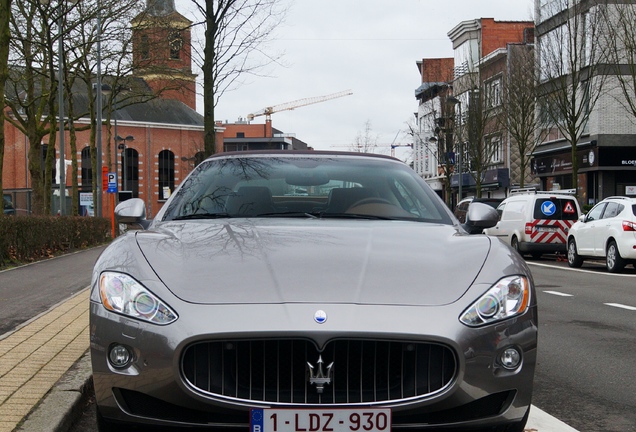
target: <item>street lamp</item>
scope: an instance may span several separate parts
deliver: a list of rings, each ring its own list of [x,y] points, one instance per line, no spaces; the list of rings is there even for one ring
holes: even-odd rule
[[[103,108],[102,97],[102,92],[106,90],[102,87],[101,66],[101,12],[98,2],[96,32],[96,83],[95,87],[99,90],[96,95],[96,166],[97,176],[96,193],[95,214],[98,217],[102,217],[103,176],[102,169],[102,112]],[[106,86],[108,91],[111,91],[110,86]]]
[[[102,126],[103,96],[109,96],[112,90],[110,86],[106,84],[102,84],[100,67],[101,59],[101,50],[98,38],[97,83],[92,86],[96,94],[96,178],[96,192],[95,215],[98,217],[102,217],[102,202],[103,190],[102,185],[103,177],[102,168]]]
[[[462,125],[462,104],[460,100],[452,96],[451,96],[446,99],[446,103],[451,106],[457,105],[459,110],[458,138],[458,145],[459,151],[457,157],[458,175],[458,203],[462,198],[462,190],[463,176],[462,169],[463,149],[463,145],[461,129]]]
[[[61,216],[66,215],[66,191],[65,152],[64,119],[64,49],[63,37],[64,35],[63,24],[63,0],[58,0],[58,8],[59,10],[57,20],[59,34],[58,39],[58,56],[59,60],[58,69],[58,109],[59,131],[59,161],[58,166],[60,183],[59,181],[60,206],[59,210]],[[79,0],[67,0],[69,4],[73,6],[77,4]],[[51,0],[40,0],[41,5],[49,5]]]

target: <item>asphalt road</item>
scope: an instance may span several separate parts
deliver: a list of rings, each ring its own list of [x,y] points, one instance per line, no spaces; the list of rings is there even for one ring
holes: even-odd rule
[[[97,258],[106,246],[102,246],[38,262],[8,271],[0,271],[0,336],[14,329],[19,325],[35,317],[90,285],[92,268]]]
[[[536,371],[533,404],[575,428],[581,431],[624,432],[636,431],[636,270],[630,266],[621,276],[607,273],[603,266],[595,263],[586,263],[581,270],[570,269],[567,264],[545,260],[529,261],[538,293],[539,309],[539,363]]]

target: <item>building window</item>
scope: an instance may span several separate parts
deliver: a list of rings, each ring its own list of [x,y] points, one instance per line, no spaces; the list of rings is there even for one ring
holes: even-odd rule
[[[469,39],[458,46],[454,51],[454,76],[456,79],[468,73],[474,72],[475,68],[474,66],[479,57],[479,49],[478,40],[474,39]]]
[[[245,138],[245,133],[243,132],[237,132],[236,134],[236,138]]]
[[[174,189],[174,153],[168,150],[163,150],[158,154],[159,162],[159,179],[158,183],[159,191],[159,200],[167,200]]]
[[[90,147],[87,146],[82,149],[81,154],[81,182],[82,186],[87,186],[92,185],[92,169],[91,154]]]
[[[137,198],[139,195],[139,154],[134,148],[127,147],[122,153],[122,190],[132,192],[132,197]]]
[[[499,136],[495,136],[487,139],[489,153],[490,151],[491,159],[490,157],[492,163],[501,163],[503,160],[503,150],[502,141]]]
[[[501,105],[501,78],[496,78],[485,83],[486,101],[486,108],[493,108],[497,107]]]
[[[142,35],[141,37],[141,41],[140,48],[141,58],[144,60],[148,60],[150,57],[150,52],[149,39],[147,35]]]

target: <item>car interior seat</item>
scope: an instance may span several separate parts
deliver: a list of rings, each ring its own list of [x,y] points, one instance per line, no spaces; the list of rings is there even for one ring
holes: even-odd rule
[[[329,194],[325,211],[327,213],[343,213],[353,204],[365,198],[378,197],[377,193],[370,188],[356,187],[354,188],[335,188],[331,190]]]
[[[256,216],[260,214],[272,213],[275,211],[272,198],[272,194],[269,188],[262,186],[242,186],[234,193],[227,197],[226,208],[227,213],[231,215],[248,216]]]

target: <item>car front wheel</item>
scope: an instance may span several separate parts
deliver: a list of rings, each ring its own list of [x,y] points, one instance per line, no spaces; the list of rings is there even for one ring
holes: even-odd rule
[[[583,259],[579,256],[577,252],[576,243],[574,239],[570,239],[568,242],[568,246],[567,253],[568,264],[570,267],[577,268],[581,267],[583,263]]]
[[[511,244],[512,248],[516,250],[519,254],[523,256],[520,251],[519,248],[519,244],[518,240],[516,236],[513,236],[511,240]]]
[[[606,258],[606,266],[607,270],[611,273],[615,273],[620,272],[624,268],[626,264],[625,260],[621,257],[617,246],[615,241],[611,241],[607,247]]]

